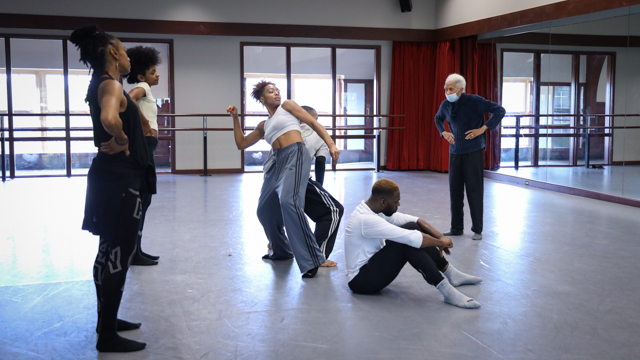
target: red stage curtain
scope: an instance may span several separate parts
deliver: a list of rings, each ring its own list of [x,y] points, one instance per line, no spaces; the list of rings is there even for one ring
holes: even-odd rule
[[[477,44],[475,37],[435,43],[394,42],[393,48],[390,101],[389,114],[406,114],[405,118],[390,118],[389,126],[403,126],[405,130],[390,130],[387,143],[387,157],[386,168],[390,170],[431,170],[443,172],[448,171],[448,143],[441,138],[434,122],[434,116],[445,97],[443,88],[446,76],[457,71],[467,79],[467,93],[476,94],[497,102],[497,62],[495,58],[495,49],[494,45]],[[488,148],[485,157],[485,168],[493,168],[499,161],[499,145],[495,146],[495,139],[499,140],[499,135],[488,134]],[[494,155],[494,150],[498,150],[498,157]]]

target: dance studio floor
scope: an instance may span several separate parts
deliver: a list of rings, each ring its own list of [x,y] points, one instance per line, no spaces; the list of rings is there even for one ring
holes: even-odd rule
[[[485,278],[482,284],[458,288],[483,304],[479,310],[464,310],[443,303],[441,294],[407,264],[396,281],[378,295],[353,295],[345,282],[343,243],[345,216],[332,259],[339,263],[338,268],[320,270],[316,278],[302,280],[294,261],[274,262],[261,260],[268,244],[255,214],[262,174],[228,174],[209,177],[168,175],[159,176],[159,191],[150,208],[143,243],[145,251],[162,256],[158,266],[131,268],[120,312],[121,318],[144,323],[141,329],[121,334],[149,344],[144,351],[127,354],[98,354],[95,349],[96,304],[91,272],[98,239],[80,230],[86,178],[15,179],[0,186],[0,359],[482,359],[628,359],[640,357],[640,220],[640,209],[489,180],[485,182],[485,240],[473,242],[470,231],[456,238],[449,261],[463,271]],[[353,172],[328,173],[324,184],[345,206],[347,215],[367,196],[374,180],[389,177],[401,186],[401,211],[417,215],[446,231],[449,217],[447,174],[428,172]]]

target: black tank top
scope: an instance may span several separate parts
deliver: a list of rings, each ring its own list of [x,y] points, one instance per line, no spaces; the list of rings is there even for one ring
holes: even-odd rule
[[[127,106],[124,112],[120,112],[119,116],[122,121],[123,130],[129,140],[129,148],[130,154],[128,159],[133,160],[143,169],[149,165],[149,152],[146,143],[137,105],[133,101],[126,92],[122,91],[127,100]],[[87,97],[88,102],[93,125],[93,134],[95,146],[99,148],[101,143],[109,141],[113,136],[107,132],[101,122],[101,109],[98,100],[98,90],[100,85],[107,80],[114,80],[109,75],[100,77],[93,77],[89,86]],[[126,158],[128,157],[117,156],[117,158]]]

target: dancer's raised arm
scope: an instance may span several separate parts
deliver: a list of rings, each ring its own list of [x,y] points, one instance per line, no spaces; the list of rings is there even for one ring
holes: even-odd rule
[[[253,145],[257,142],[264,137],[264,121],[260,122],[254,131],[249,134],[245,136],[237,114],[237,107],[233,105],[229,105],[226,111],[231,115],[233,120],[234,132],[234,138],[238,149],[243,150]]]

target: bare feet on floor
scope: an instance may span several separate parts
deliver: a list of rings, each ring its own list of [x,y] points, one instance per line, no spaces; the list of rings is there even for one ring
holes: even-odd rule
[[[324,264],[321,265],[321,267],[335,267],[339,264],[337,262],[333,261],[327,259]]]

